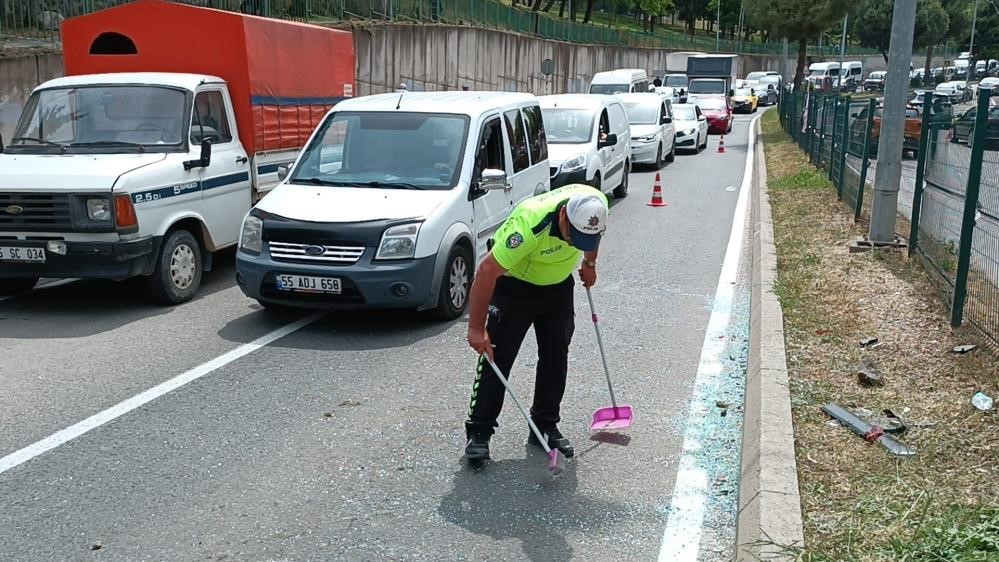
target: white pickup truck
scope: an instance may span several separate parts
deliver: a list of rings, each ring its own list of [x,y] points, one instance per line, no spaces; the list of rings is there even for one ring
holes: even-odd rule
[[[340,98],[353,92],[353,45],[350,33],[160,2],[141,2],[66,21],[63,27],[67,76],[39,85],[29,98],[14,133],[0,155],[0,293],[10,294],[30,290],[41,277],[122,279],[146,275],[152,292],[162,303],[181,303],[193,297],[215,251],[237,244],[243,218],[256,201],[278,181],[278,166],[293,162],[317,122]],[[270,32],[282,47],[268,49],[251,41],[205,56],[201,44],[180,41],[165,45],[150,27],[129,22],[182,20],[189,26],[206,25],[218,30],[230,26],[253,25],[255,38]],[[350,76],[332,72],[316,77],[306,71],[301,54],[316,45],[341,47]],[[282,76],[279,84],[270,69],[300,65]],[[166,69],[170,72],[134,72],[135,68]],[[205,74],[180,70],[193,67],[203,67]],[[115,57],[105,53],[110,47],[121,51]],[[185,53],[185,43],[198,46]]]

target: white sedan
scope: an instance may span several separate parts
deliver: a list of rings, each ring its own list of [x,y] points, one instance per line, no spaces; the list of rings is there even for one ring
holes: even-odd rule
[[[676,150],[686,150],[696,152],[707,146],[708,132],[708,122],[698,106],[693,104],[679,104],[673,106],[674,125],[676,132]]]

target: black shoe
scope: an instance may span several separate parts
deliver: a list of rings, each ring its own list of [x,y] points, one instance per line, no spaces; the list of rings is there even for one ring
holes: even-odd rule
[[[574,456],[574,449],[567,438],[565,438],[555,426],[548,428],[539,428],[541,433],[547,436],[549,448],[558,449],[566,458],[570,458]],[[541,444],[536,437],[533,431],[529,431],[527,443],[541,448]]]
[[[464,458],[469,461],[483,461],[490,459],[489,446],[489,440],[491,436],[484,432],[469,432],[465,452]]]

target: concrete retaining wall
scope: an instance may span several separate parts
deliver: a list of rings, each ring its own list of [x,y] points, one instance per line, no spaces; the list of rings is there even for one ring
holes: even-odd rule
[[[63,75],[63,69],[62,58],[60,54],[38,54],[5,59],[0,58],[0,132],[5,142],[10,138],[24,104],[33,88],[42,82]]]

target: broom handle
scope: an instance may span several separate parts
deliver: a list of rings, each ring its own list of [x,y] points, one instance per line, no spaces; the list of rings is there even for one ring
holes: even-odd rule
[[[539,441],[546,452],[550,454],[551,450],[548,444],[547,437],[542,434],[540,430],[531,418],[528,411],[521,402],[498,367],[487,354],[482,354],[482,358],[489,363],[495,374],[501,382],[513,400],[527,422],[531,430]]]
[[[598,344],[604,369],[609,391],[612,404],[615,410],[615,416],[617,412],[617,404],[610,376],[606,355],[598,322],[598,318],[595,309],[590,288],[586,286],[586,293],[591,313],[592,320],[595,330]]]

